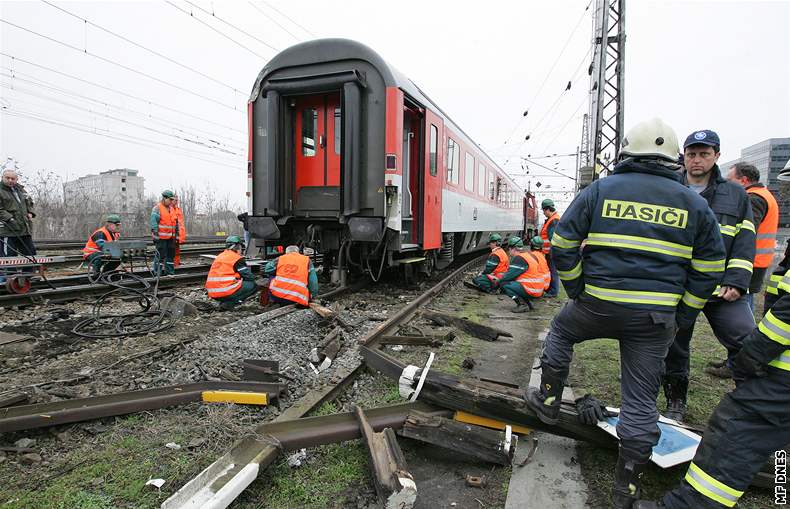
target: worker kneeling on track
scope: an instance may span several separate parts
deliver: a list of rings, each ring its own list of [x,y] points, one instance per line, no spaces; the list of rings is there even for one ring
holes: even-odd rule
[[[298,246],[293,245],[286,247],[285,253],[275,260],[268,262],[264,270],[267,276],[271,278],[269,284],[269,301],[285,304],[296,304],[307,307],[311,298],[318,290],[318,280],[317,275],[309,256],[300,254]]]
[[[102,253],[102,249],[105,243],[117,241],[120,237],[120,233],[121,217],[115,214],[109,214],[106,219],[106,224],[92,233],[88,239],[83,249],[83,260],[89,264],[89,269],[92,275],[97,275],[103,272],[108,272],[117,268],[120,264],[120,260],[106,260]]]
[[[703,198],[680,183],[677,173],[678,142],[674,131],[660,119],[653,119],[637,125],[628,132],[622,143],[621,159],[611,176],[595,181],[578,195],[560,220],[552,239],[552,257],[570,300],[552,321],[541,359],[542,374],[539,387],[527,389],[524,397],[528,405],[544,423],[553,425],[558,422],[562,396],[575,344],[595,338],[613,338],[619,341],[621,373],[621,410],[616,430],[620,441],[613,491],[613,507],[630,508],[639,495],[639,477],[660,437],[656,401],[661,381],[664,358],[678,328],[692,324],[723,273],[725,251],[716,219]]]
[[[489,246],[491,250],[491,254],[487,259],[483,272],[471,280],[473,285],[483,291],[490,293],[494,293],[497,288],[493,281],[500,278],[507,272],[509,264],[509,256],[501,246],[502,238],[500,234],[496,233],[492,233],[489,237]]]
[[[545,285],[545,274],[541,265],[532,253],[526,249],[521,239],[517,237],[511,237],[508,242],[509,251],[511,259],[507,272],[498,279],[499,286],[504,294],[514,300],[516,307],[513,312],[520,313],[534,309],[531,300],[543,296]]]
[[[680,487],[668,492],[659,503],[640,501],[633,505],[638,509],[652,509],[663,507],[674,509],[710,509],[734,506],[771,455],[785,448],[790,441],[790,338],[790,272],[786,269],[788,261],[786,256],[771,278],[779,277],[777,288],[778,300],[766,298],[766,312],[762,320],[743,341],[741,350],[731,359],[736,388],[724,396],[711,415],[705,433]]]
[[[226,238],[226,249],[216,257],[211,266],[205,286],[209,297],[218,300],[222,310],[230,310],[256,293],[258,288],[251,270],[246,264],[246,259],[240,254],[244,249],[244,243],[238,236],[234,235]]]
[[[544,279],[544,295],[546,295],[550,288],[551,282],[551,273],[547,258],[543,252],[542,253],[544,243],[542,237],[538,235],[533,237],[530,242],[531,252],[530,252],[537,260],[540,271],[543,275]]]

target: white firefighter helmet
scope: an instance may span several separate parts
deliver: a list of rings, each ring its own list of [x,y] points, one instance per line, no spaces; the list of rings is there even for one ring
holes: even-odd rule
[[[658,158],[677,163],[679,150],[678,140],[676,134],[672,128],[658,117],[638,123],[628,131],[623,139],[620,154],[621,156],[652,158]]]

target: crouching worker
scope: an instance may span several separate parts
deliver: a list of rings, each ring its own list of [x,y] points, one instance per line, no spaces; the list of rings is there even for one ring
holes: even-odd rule
[[[484,269],[481,274],[472,279],[472,283],[479,289],[485,292],[492,293],[497,289],[493,281],[500,278],[507,272],[509,264],[509,256],[501,246],[502,236],[497,233],[492,233],[489,237],[489,246],[491,250],[491,254],[487,260]]]
[[[230,310],[257,292],[257,285],[251,270],[246,264],[246,260],[241,254],[244,248],[244,243],[239,236],[232,235],[226,239],[226,249],[216,257],[211,266],[205,286],[209,297],[219,301],[221,310]]]
[[[499,280],[499,285],[503,292],[515,302],[516,306],[512,311],[516,313],[522,313],[534,309],[531,300],[543,296],[545,284],[545,276],[539,262],[525,246],[519,237],[511,237],[508,243],[511,259],[508,270]]]
[[[265,274],[270,277],[269,288],[269,301],[288,305],[293,303],[303,306],[308,306],[311,297],[318,292],[318,280],[316,272],[309,257],[299,253],[299,248],[293,245],[286,247],[285,254],[266,264]]]
[[[105,243],[116,241],[120,236],[120,228],[121,220],[119,216],[115,214],[109,214],[106,219],[106,224],[92,233],[88,239],[83,249],[83,260],[88,263],[91,274],[98,274],[103,271],[106,272],[116,269],[120,264],[120,260],[105,260],[102,254],[102,250]]]

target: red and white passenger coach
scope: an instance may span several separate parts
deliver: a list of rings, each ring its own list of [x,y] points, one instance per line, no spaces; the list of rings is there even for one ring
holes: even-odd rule
[[[425,272],[449,264],[455,256],[484,248],[490,232],[525,236],[534,233],[536,218],[535,197],[521,190],[419,87],[384,61],[378,54],[360,43],[343,39],[322,39],[299,44],[282,51],[267,64],[257,77],[249,103],[249,161],[250,231],[258,246],[297,244],[314,247],[333,268],[368,270],[375,278],[384,266],[407,265]]]

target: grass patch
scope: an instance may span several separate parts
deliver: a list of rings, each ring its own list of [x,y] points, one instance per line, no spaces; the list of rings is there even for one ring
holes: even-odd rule
[[[707,362],[724,358],[727,352],[717,341],[703,315],[697,321],[691,348],[691,369],[686,422],[704,425],[723,395],[734,387],[734,382],[711,377],[703,372]],[[569,382],[578,396],[588,392],[612,406],[620,406],[619,351],[617,340],[601,339],[584,342],[575,347]],[[579,443],[578,450],[582,471],[589,488],[589,507],[611,507],[610,495],[617,456],[616,451],[598,449],[588,444]],[[660,469],[651,463],[643,476],[643,498],[659,499],[665,492],[677,487],[685,474],[688,465],[683,465],[667,470]],[[753,509],[768,507],[773,504],[773,497],[768,491],[752,488],[740,499],[738,507]],[[665,407],[663,391],[657,402],[661,412]]]

